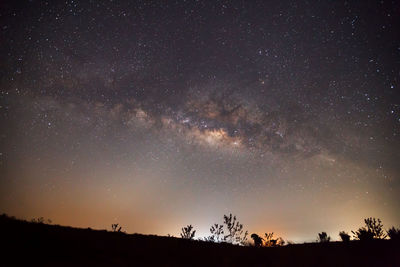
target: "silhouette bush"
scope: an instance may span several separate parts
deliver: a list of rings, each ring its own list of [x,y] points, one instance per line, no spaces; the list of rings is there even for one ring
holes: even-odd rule
[[[328,236],[326,232],[320,232],[322,233],[318,233],[318,235],[317,242],[321,243],[325,243],[330,242],[330,238],[331,240],[330,236]]]
[[[226,228],[227,231],[225,232],[226,234],[223,239],[223,241],[234,244],[240,244],[244,245],[244,244],[247,239],[248,231],[244,232],[243,228],[243,224],[239,223],[239,222],[236,217],[231,214],[228,216],[229,215],[224,215],[224,224]]]
[[[269,247],[279,246],[283,246],[285,243],[285,241],[280,237],[279,237],[276,239],[273,238],[274,233],[272,232],[270,233],[265,233],[264,242],[264,246]]]
[[[272,242],[273,232],[269,233],[265,233],[264,245],[267,246],[272,246],[274,242],[273,240]]]
[[[280,237],[279,237],[276,239],[272,238],[274,237],[274,233],[272,232],[270,233],[265,233],[264,242],[264,246],[269,247],[283,246],[285,243],[285,241]]]
[[[393,240],[400,241],[400,228],[397,228],[394,227],[390,228],[387,232],[387,234],[391,240]]]
[[[368,230],[369,230],[374,234],[374,238],[378,239],[382,239],[386,238],[387,235],[385,233],[383,229],[383,226],[380,219],[376,219],[371,217],[364,220]]]
[[[53,222],[49,219],[45,220],[44,217],[39,217],[37,218],[33,218],[31,221],[31,222],[35,223],[46,224],[44,223],[50,224]]]
[[[374,237],[373,233],[364,227],[360,227],[356,232],[352,231],[354,238],[362,241],[373,240],[374,238]]]
[[[284,246],[286,242],[283,240],[284,239],[280,237],[277,239],[276,246]]]
[[[376,219],[371,217],[370,218],[364,219],[365,225],[365,226],[360,228],[356,231],[352,231],[354,237],[359,240],[366,241],[364,240],[381,239],[385,239],[387,235],[385,233],[383,229],[383,226],[380,219]]]
[[[252,238],[254,242],[254,246],[257,247],[258,247],[262,246],[263,240],[263,238],[262,238],[258,235],[254,233],[251,235],[251,239]]]
[[[188,226],[182,228],[182,231],[180,235],[181,237],[182,238],[191,240],[194,239],[195,234],[196,230],[193,230],[193,226],[192,225],[188,225]]]
[[[340,231],[342,232],[339,232],[339,235],[342,241],[345,242],[349,242],[350,240],[350,235],[344,231]]]
[[[223,241],[224,233],[223,229],[223,225],[215,224],[211,226],[210,230],[211,236],[208,237],[204,240],[214,242],[219,242]]]
[[[113,232],[121,232],[122,227],[120,226],[118,225],[120,224],[112,224],[111,227]]]

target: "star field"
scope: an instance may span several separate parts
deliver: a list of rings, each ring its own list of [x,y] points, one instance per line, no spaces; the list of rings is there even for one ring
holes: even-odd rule
[[[395,1],[141,1],[72,1],[7,1],[1,6],[0,99],[1,130],[0,143],[0,210],[21,217],[48,217],[57,223],[76,226],[104,228],[117,221],[132,233],[176,234],[184,224],[193,224],[201,236],[225,213],[234,212],[251,232],[273,231],[290,240],[303,241],[313,239],[317,231],[337,232],[356,228],[364,217],[376,216],[396,226],[400,221],[399,204],[400,96],[399,92],[400,58],[400,5]]]

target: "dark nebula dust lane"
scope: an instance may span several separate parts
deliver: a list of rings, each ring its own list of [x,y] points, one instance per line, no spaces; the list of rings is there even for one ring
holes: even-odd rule
[[[386,225],[399,225],[400,170],[398,162],[400,155],[400,31],[400,4],[395,1],[250,1],[69,1],[5,1],[0,7],[0,177],[0,211],[24,218],[47,217],[60,224],[100,228],[119,222],[129,232],[176,235],[184,224],[193,224],[200,235],[206,235],[210,225],[221,220],[223,213],[235,213],[250,231],[259,233],[274,231],[286,239],[297,241],[313,240],[318,231],[326,231],[334,237],[341,230],[349,231],[359,226],[363,218],[373,216],[381,218]]]

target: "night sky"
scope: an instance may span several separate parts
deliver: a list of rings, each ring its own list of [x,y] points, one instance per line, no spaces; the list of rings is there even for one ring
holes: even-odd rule
[[[223,214],[234,213],[250,233],[274,232],[285,239],[299,242],[315,240],[318,232],[325,231],[337,240],[340,230],[354,230],[362,225],[364,217],[380,217],[386,228],[400,223],[400,1],[87,1],[67,0],[63,1],[1,1],[0,18],[0,211],[21,218],[45,217],[57,224],[105,229],[118,222],[126,232],[177,236],[184,225],[192,224],[197,231],[196,237],[205,236],[213,223],[222,223]]]

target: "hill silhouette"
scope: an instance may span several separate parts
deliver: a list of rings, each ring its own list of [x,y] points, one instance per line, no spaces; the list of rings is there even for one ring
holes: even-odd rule
[[[131,234],[102,230],[82,229],[20,220],[3,215],[0,218],[0,234],[3,247],[0,266],[37,266],[169,266],[400,266],[400,243],[393,240],[372,240],[367,242],[357,241],[295,244],[279,247],[253,247],[239,246],[223,243],[217,243],[151,235]]]

